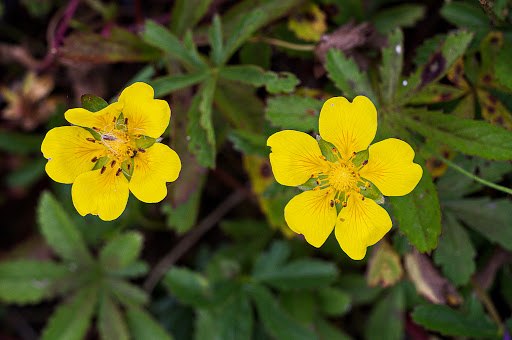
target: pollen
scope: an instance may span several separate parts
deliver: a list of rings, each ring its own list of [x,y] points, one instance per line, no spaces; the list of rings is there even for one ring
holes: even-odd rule
[[[328,179],[329,185],[339,192],[346,192],[354,190],[357,188],[357,182],[359,177],[352,162],[339,161],[335,163],[331,163],[329,172],[328,173]]]

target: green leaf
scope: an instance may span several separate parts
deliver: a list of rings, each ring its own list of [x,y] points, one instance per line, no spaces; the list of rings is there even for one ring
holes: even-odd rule
[[[135,261],[139,257],[143,244],[143,239],[141,234],[137,232],[128,232],[117,236],[111,240],[101,249],[99,257],[100,262],[103,268],[108,271],[114,271],[121,270]]]
[[[293,95],[289,95],[287,96],[283,96],[271,97],[267,102],[267,107],[265,113],[267,119],[275,126],[285,129],[292,129],[306,132],[318,130],[318,118],[320,110],[322,106],[322,101],[312,98]]]
[[[155,93],[155,97],[163,97],[175,91],[194,85],[203,81],[210,75],[209,72],[203,71],[204,72],[193,73],[182,75],[172,75],[159,77],[152,80],[148,83],[154,88]]]
[[[53,297],[61,292],[65,288],[62,281],[71,273],[65,266],[51,262],[34,261],[26,260],[18,260],[0,263],[0,300],[10,303],[24,304],[29,303],[38,303],[44,299]]]
[[[404,330],[405,297],[401,286],[395,286],[391,291],[380,300],[377,303],[372,310],[368,318],[367,326],[365,328],[365,339],[373,339],[377,338],[393,340],[399,340],[403,338]]]
[[[476,198],[452,201],[448,201],[444,203],[444,207],[451,212],[456,214],[457,218],[473,229],[478,232],[491,241],[500,245],[506,249],[512,250],[512,228],[508,228],[512,223],[512,202],[507,199],[492,199],[485,197],[480,198]]]
[[[185,268],[180,268],[174,267],[166,274],[163,280],[164,286],[168,289],[171,294],[175,296],[184,303],[196,306],[203,306],[209,303],[212,297],[212,293],[209,281],[201,274]]]
[[[441,102],[451,101],[456,99],[466,94],[466,90],[458,88],[453,86],[436,83],[430,83],[417,92],[408,102],[410,104],[429,104]],[[471,99],[471,105],[473,99],[469,96],[465,97]]]
[[[192,68],[201,69],[206,68],[206,64],[196,58],[190,50],[185,47],[177,37],[164,27],[151,20],[146,20],[142,34],[142,39],[147,43],[165,52],[170,56],[180,61],[182,64]]]
[[[230,296],[215,312],[216,318],[215,326],[218,330],[219,334],[219,340],[228,340],[251,339],[253,327],[253,313],[248,296],[241,290]]]
[[[369,285],[372,286],[380,285],[384,287],[391,286],[397,283],[402,278],[403,272],[400,256],[395,251],[386,241],[381,241],[377,246],[373,248],[367,269],[367,280]]]
[[[294,319],[300,322],[305,325],[312,323],[314,319],[317,312],[317,304],[316,297],[313,291],[294,290],[290,290],[285,292],[281,292],[279,301],[287,313]]]
[[[118,302],[125,306],[130,307],[137,307],[141,305],[145,305],[149,300],[148,294],[137,286],[126,281],[120,279],[114,278],[108,279],[107,285],[110,292],[117,298]]]
[[[83,108],[92,112],[97,112],[103,109],[108,106],[108,102],[106,102],[103,98],[96,96],[92,94],[85,94],[81,96],[81,104]]]
[[[267,90],[271,93],[278,93],[283,92],[287,93],[293,91],[299,82],[297,78],[291,73],[286,72],[278,73],[280,74],[270,71],[266,71],[261,67],[253,65],[229,65],[220,69],[219,74],[222,78],[229,80],[248,84],[257,87],[265,85]]]
[[[140,309],[136,308],[129,308],[126,313],[127,321],[130,331],[131,336],[135,340],[146,340],[151,339],[166,340],[170,340],[174,338],[165,331],[159,323],[148,313]]]
[[[255,276],[263,277],[267,275],[270,275],[278,270],[283,265],[290,255],[291,252],[290,247],[286,242],[280,241],[275,241],[271,246],[269,250],[261,254],[256,261],[253,267],[252,275]]]
[[[149,267],[147,263],[143,261],[136,261],[120,269],[119,269],[114,272],[109,273],[118,277],[131,278],[137,278],[143,276],[149,271]]]
[[[213,19],[212,26],[210,27],[208,32],[209,36],[209,41],[211,46],[211,50],[210,55],[212,60],[214,64],[219,66],[222,62],[223,46],[222,25],[220,17],[216,13]]]
[[[213,109],[212,105],[216,87],[216,78],[209,78],[204,82],[204,86],[200,94],[200,100],[198,109],[200,113],[199,123],[206,133],[207,140],[210,145],[215,145],[215,133],[213,125]]]
[[[372,303],[378,297],[382,290],[382,287],[371,287],[366,283],[366,279],[362,275],[358,275],[354,274],[344,273],[343,278],[339,283],[337,287],[348,293],[352,300],[352,305],[354,306]]]
[[[454,214],[444,213],[443,233],[440,238],[438,246],[434,253],[434,260],[436,264],[442,267],[444,275],[456,285],[463,285],[467,283],[476,269],[475,260],[476,252],[471,241],[465,229],[461,226],[453,215]]]
[[[120,310],[117,305],[113,302],[111,298],[107,296],[103,296],[101,300],[100,305],[98,319],[98,327],[101,339],[104,340],[116,339],[123,340],[127,340],[130,338],[127,326]]]
[[[423,18],[425,14],[425,6],[417,4],[403,4],[387,9],[380,10],[373,18],[371,21],[379,32],[384,33],[389,32],[398,27],[410,27]]]
[[[424,168],[422,178],[414,190],[408,195],[397,197],[389,197],[393,207],[393,212],[398,224],[400,231],[405,234],[409,241],[421,252],[426,252],[436,248],[439,236],[441,232],[441,216],[439,203],[436,188],[428,171]]]
[[[266,137],[263,135],[249,132],[245,130],[240,129],[236,130],[232,130],[227,138],[232,142],[235,149],[247,155],[257,155],[265,157],[267,156],[269,152],[266,146]]]
[[[194,98],[190,106],[190,108],[187,114],[188,118],[187,133],[190,137],[189,145],[189,149],[197,158],[199,164],[205,167],[214,167],[216,151],[215,146],[215,141],[211,141],[209,136],[213,135],[213,130],[207,131],[200,123],[202,114],[199,109],[205,90],[203,86],[198,94]]]
[[[339,340],[351,340],[352,338],[340,329],[337,325],[335,326],[329,322],[323,319],[318,319],[315,324],[316,331],[319,335],[320,339]]]
[[[387,47],[382,50],[382,62],[379,68],[381,96],[384,104],[392,103],[394,100],[395,94],[401,75],[403,63],[403,35],[401,30],[397,29],[389,33],[387,40]]]
[[[333,282],[336,278],[338,273],[336,267],[333,263],[314,259],[303,259],[293,261],[283,266],[274,267],[272,271],[261,272],[263,273],[254,272],[253,279],[270,285],[279,289],[287,290],[296,289],[312,289],[326,286]]]
[[[172,14],[170,22],[170,28],[176,35],[181,36],[189,29],[195,26],[199,21],[206,13],[212,1],[213,0],[176,0],[171,12]]]
[[[260,66],[264,69],[270,69],[271,66],[272,48],[269,44],[267,44],[260,42],[248,42],[242,46],[239,53],[240,59],[240,64],[248,64]]]
[[[476,305],[470,313],[454,310],[447,306],[434,304],[422,305],[415,308],[412,314],[413,321],[430,330],[435,331],[448,336],[460,336],[474,338],[497,338],[499,334],[497,327],[489,319],[485,314],[482,308],[473,296],[468,304]]]
[[[229,59],[236,51],[255,31],[259,29],[266,20],[267,14],[258,8],[248,13],[242,20],[239,21],[239,22],[235,28],[234,28],[226,42],[222,55],[220,59],[220,64],[225,64]]]
[[[411,129],[432,140],[446,145],[456,150],[466,154],[493,160],[508,160],[512,159],[512,134],[508,131],[500,127],[481,121],[460,118],[453,115],[431,111],[417,110],[409,110],[407,115],[402,115],[401,123]]]
[[[50,246],[64,260],[83,264],[88,263],[92,263],[92,258],[79,231],[73,224],[70,218],[56,199],[48,192],[44,192],[41,197],[38,208],[38,222],[41,232]]]
[[[300,82],[294,74],[289,72],[273,73],[275,72],[266,72],[269,74],[269,78],[266,83],[266,90],[270,93],[274,94],[279,93],[291,93]]]
[[[56,310],[50,318],[43,332],[42,337],[43,340],[79,340],[85,338],[86,333],[90,325],[93,314],[97,303],[98,287],[94,285],[81,289],[71,300],[71,301],[61,304]]]
[[[25,164],[18,168],[14,171],[10,172],[5,178],[5,182],[9,187],[14,188],[28,188],[45,175],[45,169],[46,159],[42,158],[32,159]]]
[[[25,133],[19,133],[0,130],[0,150],[10,153],[18,155],[25,155],[33,153],[40,152],[41,144],[43,140],[43,137],[39,135],[33,135]]]
[[[507,88],[512,91],[512,66],[510,62],[512,59],[512,48],[510,44],[505,43],[501,50],[498,53],[495,66],[495,75],[498,81]]]
[[[375,104],[377,98],[374,93],[367,76],[359,70],[359,68],[353,59],[348,59],[340,50],[330,49],[327,53],[325,67],[328,73],[329,78],[333,81],[336,87],[341,90],[344,96],[351,100],[358,95],[363,95],[371,99]]]
[[[247,290],[258,312],[259,317],[265,328],[272,336],[278,340],[310,340],[317,339],[317,336],[310,330],[299,323],[288,315],[277,302],[276,298],[272,295],[268,289],[260,285],[252,285],[247,286]]]
[[[440,12],[441,16],[454,25],[463,28],[467,28],[476,31],[486,30],[490,29],[490,23],[488,18],[481,6],[476,3],[464,2],[460,1],[445,2]]]
[[[318,292],[318,300],[320,309],[323,314],[329,316],[342,316],[350,310],[352,306],[351,296],[346,292],[340,289],[332,287],[323,287]]]

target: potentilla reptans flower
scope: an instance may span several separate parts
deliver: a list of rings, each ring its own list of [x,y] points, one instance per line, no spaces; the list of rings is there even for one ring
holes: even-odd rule
[[[120,216],[125,209],[130,190],[135,197],[144,202],[153,203],[161,201],[167,194],[166,182],[176,181],[181,168],[180,159],[174,150],[156,140],[163,134],[169,124],[171,112],[167,101],[154,99],[154,90],[147,84],[139,82],[124,89],[117,102],[111,104],[97,112],[91,112],[83,108],[74,108],[65,112],[65,119],[74,125],[54,128],[48,132],[43,141],[41,148],[44,157],[48,159],[46,171],[50,178],[61,183],[72,184],[72,199],[75,207],[82,216],[89,214],[97,215],[104,220],[113,220]]]
[[[370,145],[376,134],[377,128],[377,111],[372,102],[364,96],[357,96],[352,103],[342,97],[334,97],[325,102],[319,115],[319,133],[321,138],[315,139],[306,133],[290,130],[277,132],[268,138],[267,145],[271,147],[270,161],[275,178],[280,184],[290,186],[300,186],[311,189],[297,195],[286,205],[284,213],[287,224],[296,233],[303,234],[307,242],[316,247],[321,247],[334,228],[336,238],[344,252],[354,260],[364,259],[367,247],[377,243],[392,227],[390,216],[376,201],[381,201],[383,196],[402,196],[411,192],[420,180],[423,172],[421,166],[412,162],[415,154],[408,143],[398,139],[390,138]]]

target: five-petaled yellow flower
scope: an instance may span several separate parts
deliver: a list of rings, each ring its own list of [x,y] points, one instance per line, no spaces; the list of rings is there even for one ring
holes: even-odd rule
[[[154,92],[151,86],[138,82],[124,89],[117,102],[111,104],[96,113],[82,108],[69,109],[65,114],[66,120],[75,126],[56,127],[48,132],[41,146],[42,153],[47,160],[46,171],[51,178],[57,182],[68,184],[72,183],[72,199],[75,207],[82,216],[89,214],[97,215],[104,220],[113,220],[120,216],[125,209],[130,191],[142,202],[153,203],[161,201],[167,194],[166,182],[176,181],[181,168],[181,163],[177,153],[165,145],[155,141],[165,132],[170,120],[170,107],[166,101],[154,99]]]
[[[357,96],[352,103],[342,97],[331,98],[324,103],[319,116],[319,132],[322,139],[318,141],[306,133],[290,130],[277,132],[268,138],[267,145],[271,147],[270,161],[275,178],[281,185],[298,186],[313,182],[316,186],[312,190],[306,191],[292,198],[285,208],[285,219],[289,227],[296,233],[303,234],[307,242],[316,247],[320,247],[335,227],[335,235],[341,247],[348,256],[357,260],[364,258],[367,247],[377,243],[393,226],[387,211],[365,194],[377,187],[384,196],[402,196],[412,191],[420,180],[423,172],[420,165],[413,163],[414,151],[406,142],[393,138],[386,139],[369,146],[375,136],[377,128],[377,111],[372,102],[364,96]],[[320,142],[324,146],[329,144],[329,157],[322,153]],[[361,161],[359,155],[363,155],[365,159]]]

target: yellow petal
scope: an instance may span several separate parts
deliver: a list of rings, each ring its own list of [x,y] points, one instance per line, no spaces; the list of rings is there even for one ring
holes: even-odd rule
[[[80,127],[72,126],[52,128],[46,135],[42,143],[41,148],[44,157],[48,159],[46,166],[46,171],[50,178],[57,182],[69,184],[73,182],[77,176],[92,169],[95,164],[94,158],[99,158],[105,155],[105,149],[102,144],[94,140],[90,132]]]
[[[363,259],[366,253],[366,248],[378,242],[392,227],[392,222],[386,210],[370,199],[361,200],[360,195],[354,194],[349,197],[347,206],[341,210],[336,223],[335,231],[335,235],[343,251],[351,258],[355,260]]]
[[[167,194],[167,189],[166,182],[173,182],[178,178],[181,168],[181,162],[179,157],[174,150],[163,144],[159,143],[154,144],[144,152],[139,152],[134,160],[134,170],[129,185],[131,192],[141,201],[149,203],[155,203],[164,199]]]
[[[286,221],[291,230],[299,234],[303,234],[307,242],[318,248],[323,244],[332,231],[336,222],[336,207],[331,202],[334,198],[334,194],[331,190],[326,189],[322,190],[314,190],[306,191],[292,198],[286,206],[284,212]]]
[[[275,178],[280,184],[290,186],[297,186],[305,183],[312,175],[323,171],[326,162],[321,158],[322,154],[316,140],[308,134],[292,130],[285,130],[272,134],[267,141],[267,145],[271,147],[270,161]]]
[[[65,112],[65,116],[66,120],[72,124],[79,126],[90,128],[96,128],[100,129],[104,131],[109,131],[115,127],[114,120],[120,115],[122,108],[122,104],[116,102],[109,105],[100,111],[94,112],[89,111],[83,108],[76,108],[70,109]]]
[[[325,102],[321,110],[319,118],[319,131],[322,138],[335,145],[345,159],[351,156],[353,152],[358,152],[366,149],[375,136],[377,128],[377,112],[375,107],[368,97],[360,96],[356,96],[351,104],[345,97],[335,97],[330,99]]]
[[[360,170],[360,176],[370,181],[386,196],[400,196],[405,195],[413,190],[421,178],[423,171],[420,165],[413,163],[415,153],[409,144],[401,140],[393,138],[390,138],[371,145],[369,149],[369,157],[368,164]]]
[[[103,220],[110,221],[119,217],[125,209],[129,194],[128,181],[122,173],[117,175],[118,167],[112,167],[107,164],[102,174],[100,169],[84,173],[77,177],[72,187],[72,199],[75,207],[80,215],[84,216],[88,214],[97,215]]]
[[[137,82],[124,89],[119,97],[119,101],[123,106],[123,116],[128,119],[128,129],[129,133],[149,136],[155,138],[160,137],[166,129],[169,123],[171,113],[169,105],[166,101],[153,99],[154,95],[153,89],[150,85],[141,82]]]

